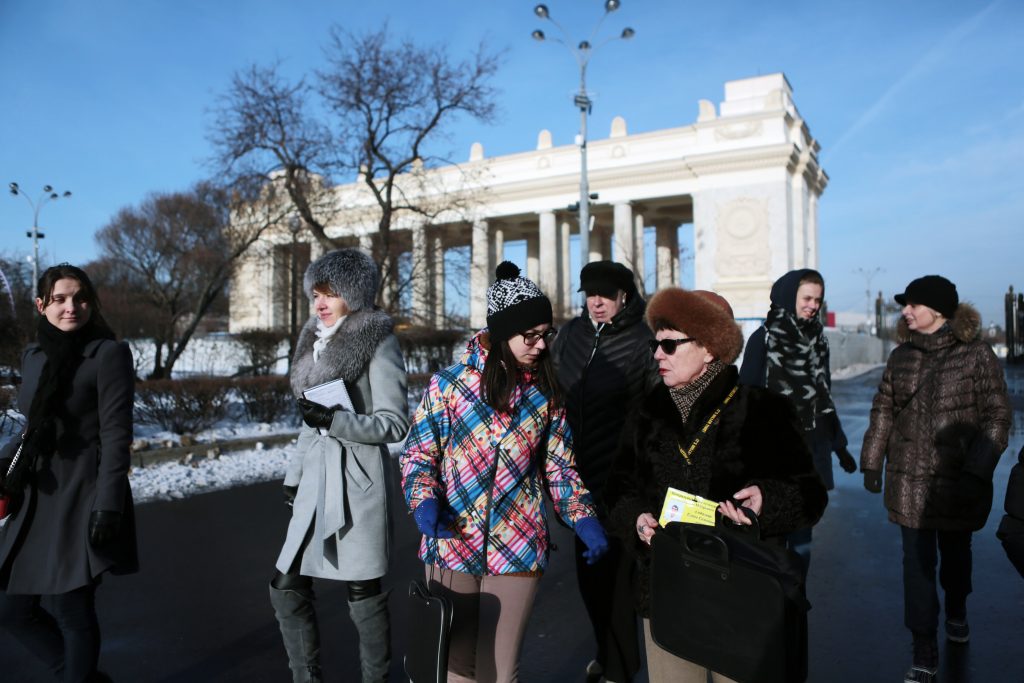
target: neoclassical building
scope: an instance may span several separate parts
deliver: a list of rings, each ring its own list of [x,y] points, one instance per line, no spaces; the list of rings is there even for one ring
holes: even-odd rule
[[[692,223],[695,286],[719,292],[731,302],[737,317],[760,317],[768,307],[770,284],[786,270],[818,266],[818,201],[829,179],[816,160],[819,147],[794,104],[791,86],[781,73],[725,82],[723,102],[699,101],[697,121],[674,128],[630,135],[623,118],[614,119],[608,138],[588,141],[589,184],[595,194],[589,259],[613,258],[648,276],[645,266],[653,264],[657,288],[680,282],[679,228]],[[487,159],[480,143],[474,144],[466,164],[423,172],[431,182],[419,184],[420,192],[472,198],[428,222],[407,215],[393,227],[393,238],[409,252],[411,316],[425,324],[441,324],[445,311],[445,251],[469,246],[468,292],[470,324],[474,328],[485,326],[485,290],[508,242],[525,241],[527,273],[549,294],[559,314],[568,315],[579,302],[572,289],[570,237],[578,232],[576,216],[568,207],[579,200],[580,153],[577,145],[553,146],[549,131],[541,131],[534,150]],[[254,245],[241,265],[232,286],[230,330],[287,327],[289,313],[287,290],[291,235],[285,229]],[[375,239],[376,219],[372,199],[361,182],[335,187],[338,213],[327,233],[341,243],[370,247]],[[654,231],[655,258],[646,258],[644,232]],[[318,244],[304,247],[302,261],[319,256]]]

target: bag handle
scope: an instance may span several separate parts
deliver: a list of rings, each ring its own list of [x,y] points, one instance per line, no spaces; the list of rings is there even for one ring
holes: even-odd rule
[[[711,528],[690,524],[682,524],[682,532],[679,539],[685,552],[683,559],[684,564],[694,563],[708,568],[720,574],[723,581],[729,578],[730,570],[729,549],[724,540]],[[701,541],[704,545],[699,549],[690,542],[695,543]]]

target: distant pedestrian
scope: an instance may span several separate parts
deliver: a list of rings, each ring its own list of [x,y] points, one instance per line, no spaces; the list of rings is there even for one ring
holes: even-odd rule
[[[1001,541],[1007,556],[1020,574],[1024,578],[1024,446],[1018,455],[1018,461],[1011,470],[1007,487],[1004,506],[1006,512],[997,531],[997,536]]]
[[[67,263],[47,268],[37,285],[37,342],[28,345],[23,354],[18,406],[28,419],[22,437],[6,445],[0,455],[0,492],[10,499],[8,514],[0,525],[0,625],[37,657],[57,680],[70,681],[110,680],[96,671],[100,648],[100,633],[94,595],[104,573],[123,574],[138,570],[133,504],[128,478],[133,430],[134,365],[128,344],[118,341],[102,317],[97,293],[85,272]],[[41,605],[41,597],[49,598],[45,611]]]
[[[971,533],[983,527],[992,508],[992,473],[1007,443],[1011,412],[1003,370],[988,344],[979,339],[981,317],[973,307],[960,302],[956,286],[944,277],[931,275],[914,280],[894,299],[903,306],[899,332],[902,342],[891,354],[872,405],[870,422],[860,455],[865,488],[874,493],[882,492],[882,471],[885,467],[885,501],[890,521],[900,525],[902,537],[905,622],[913,637],[913,663],[905,678],[905,682],[934,681],[938,665],[937,633],[939,608],[935,572],[941,555],[939,578],[945,593],[945,631],[949,642],[968,642],[967,598],[972,589]]]
[[[805,440],[811,452],[815,468],[828,490],[834,489],[834,482],[831,455],[835,452],[843,470],[849,473],[856,472],[857,464],[847,447],[848,442],[832,400],[829,345],[819,316],[824,298],[824,281],[819,272],[811,269],[789,271],[773,284],[770,296],[771,304],[764,324],[752,333],[747,342],[740,373],[740,384],[764,388],[787,397],[792,401],[800,418]],[[812,527],[805,527],[787,535],[787,545],[801,556],[805,575],[810,567]]]
[[[576,472],[571,437],[548,348],[554,333],[550,300],[510,262],[503,262],[496,270],[497,280],[487,289],[487,328],[475,334],[459,362],[433,376],[416,412],[401,460],[405,497],[423,537],[419,552],[431,590],[447,595],[454,603],[448,664],[449,681],[509,682],[518,680],[519,652],[539,580],[548,563],[549,540],[543,490],[548,492],[556,512],[585,543],[587,561],[597,562],[609,545],[588,493]]]
[[[712,291],[668,288],[655,293],[647,307],[646,321],[656,336],[649,345],[663,383],[654,388],[634,410],[624,430],[621,451],[611,475],[608,493],[613,530],[626,541],[635,558],[634,595],[644,622],[648,673],[651,683],[705,683],[709,674],[715,683],[728,683],[729,678],[672,654],[654,642],[650,628],[650,542],[660,530],[658,516],[670,487],[717,502],[721,515],[739,524],[752,524],[740,506],[756,514],[764,538],[781,543],[781,537],[795,529],[812,525],[821,515],[827,503],[827,493],[814,468],[791,402],[775,394],[756,387],[738,386],[738,371],[733,364],[744,342],[728,301]],[[748,616],[724,604],[721,625]],[[681,618],[687,618],[685,604],[680,610]],[[726,640],[730,634],[723,628],[720,636]]]
[[[586,294],[586,304],[580,316],[569,321],[559,332],[551,349],[559,383],[565,398],[567,418],[572,429],[576,463],[584,484],[593,496],[600,521],[607,524],[608,510],[604,496],[629,408],[660,382],[656,364],[646,344],[654,335],[642,320],[646,305],[635,284],[633,272],[625,266],[608,260],[585,264],[580,273],[580,291]],[[640,667],[640,651],[637,636],[636,616],[628,590],[631,557],[624,553],[620,539],[612,538],[607,559],[592,565],[585,560],[586,545],[577,537],[575,544],[576,570],[579,589],[595,635],[596,653],[587,668],[588,679],[595,681],[601,678],[618,683],[630,681]]]
[[[280,627],[294,683],[321,681],[319,632],[315,614],[312,578],[346,581],[350,616],[358,633],[363,683],[386,681],[390,665],[390,624],[387,606],[388,592],[382,590],[381,580],[388,567],[390,541],[389,514],[390,463],[386,444],[401,441],[408,427],[406,370],[390,317],[373,306],[379,283],[377,268],[369,256],[358,249],[342,249],[327,253],[308,267],[303,284],[316,310],[299,335],[291,365],[291,385],[305,421],[284,480],[284,495],[293,513],[270,587],[270,598]],[[309,401],[302,393],[336,379],[343,379],[353,409]]]

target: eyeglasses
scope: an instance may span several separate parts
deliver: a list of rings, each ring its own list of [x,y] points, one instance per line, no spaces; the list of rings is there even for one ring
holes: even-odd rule
[[[659,346],[666,355],[673,355],[679,345],[698,341],[693,338],[680,338],[676,339],[649,340],[648,344],[652,353],[656,353]]]
[[[521,335],[526,346],[531,347],[535,346],[542,338],[546,345],[549,345],[557,333],[556,328],[550,328],[543,332],[539,332],[531,331],[523,333]]]

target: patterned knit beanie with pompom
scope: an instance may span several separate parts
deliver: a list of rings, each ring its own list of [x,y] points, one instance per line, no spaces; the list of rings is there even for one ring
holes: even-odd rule
[[[551,324],[553,319],[551,302],[534,282],[520,275],[520,268],[510,261],[503,261],[496,269],[495,274],[497,279],[487,290],[487,325],[492,341],[503,341],[541,324]]]

